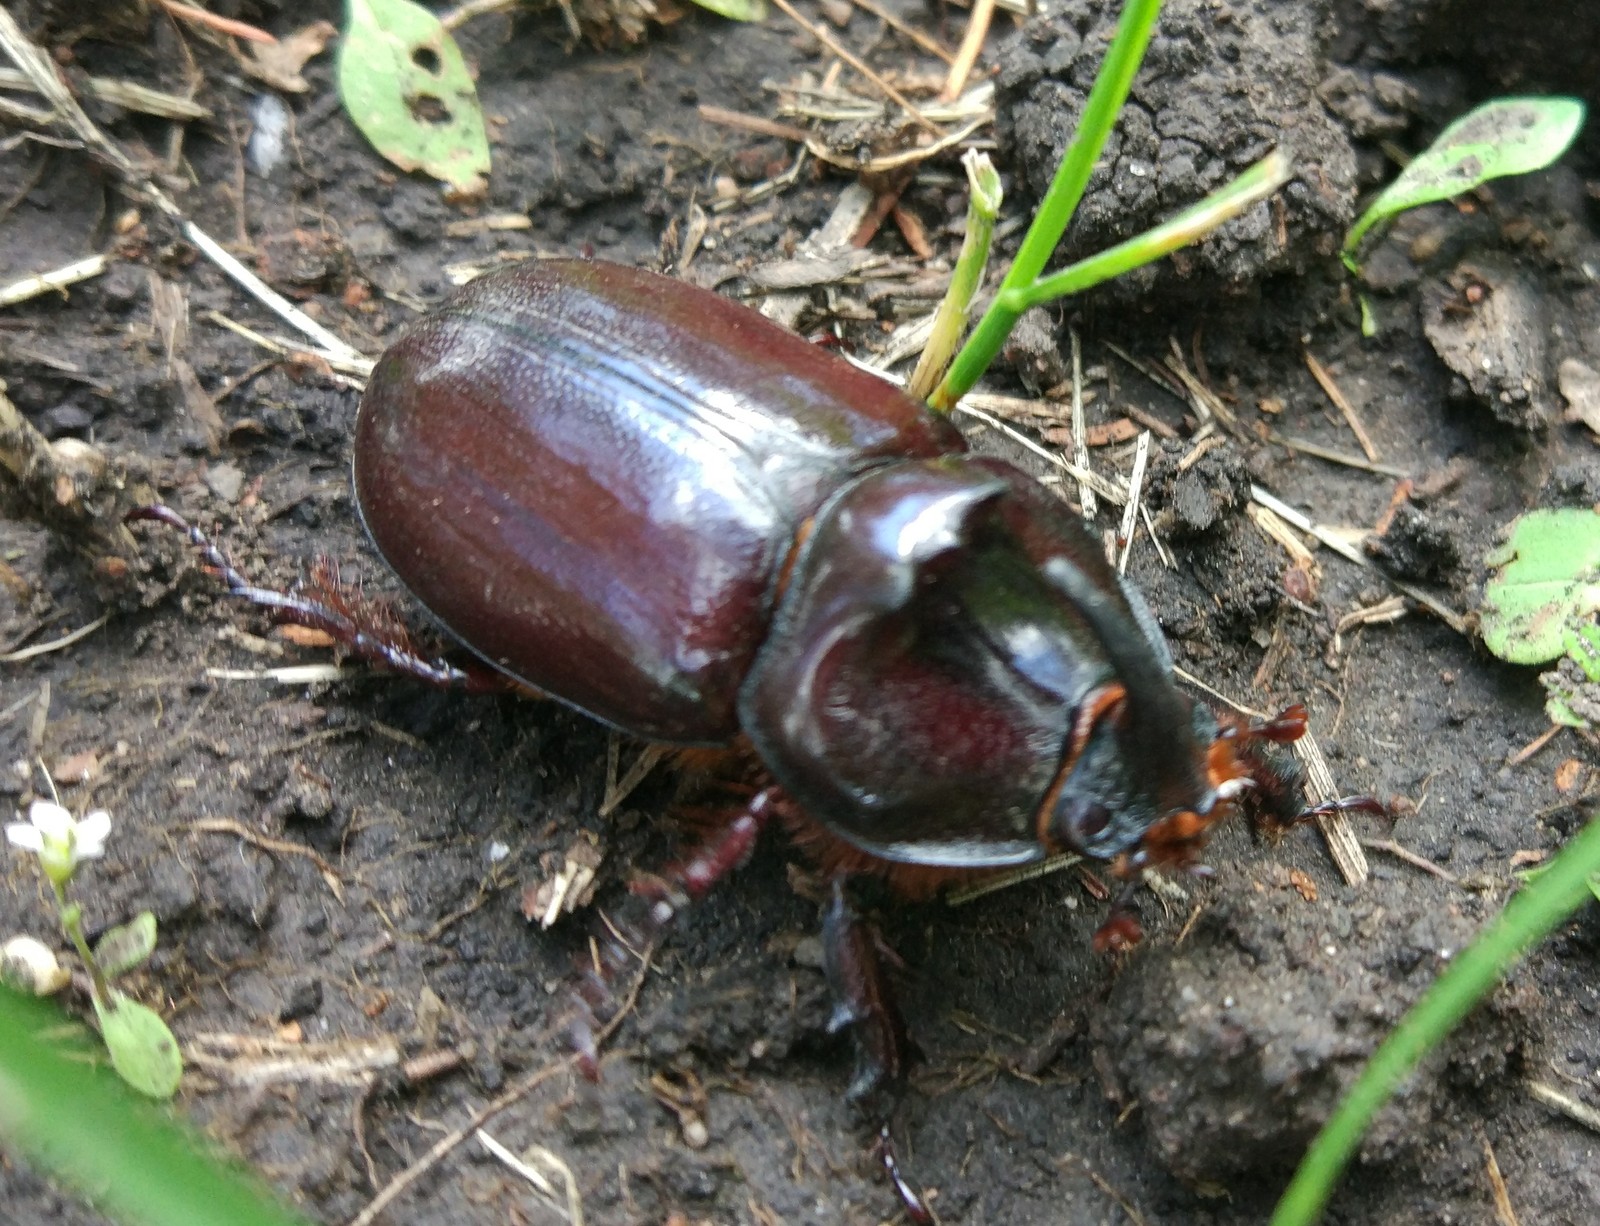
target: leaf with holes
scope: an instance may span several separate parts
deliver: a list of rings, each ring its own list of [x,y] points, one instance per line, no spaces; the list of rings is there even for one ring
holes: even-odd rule
[[[109,979],[118,977],[142,965],[152,956],[157,942],[157,920],[151,912],[143,911],[127,924],[114,927],[106,932],[94,946],[94,957],[103,975]]]
[[[96,1005],[102,1036],[116,1071],[133,1089],[152,1098],[165,1099],[172,1097],[181,1082],[183,1063],[176,1039],[159,1014],[138,1002],[114,993],[116,997],[109,1007]]]
[[[1449,199],[1494,178],[1530,173],[1551,165],[1566,151],[1584,123],[1585,105],[1577,99],[1558,97],[1511,97],[1488,101],[1447,127],[1429,148],[1416,156],[1394,182],[1375,199],[1349,232],[1341,255],[1354,272],[1354,253],[1365,234],[1377,223],[1419,205]]]
[[[345,106],[356,126],[386,159],[405,170],[420,170],[448,184],[456,196],[478,198],[486,192],[490,158],[484,120],[472,78],[454,40],[433,15],[409,0],[349,0],[349,21],[339,54],[339,89]]]
[[[1569,635],[1577,632],[1600,608],[1600,514],[1588,507],[1533,511],[1515,520],[1507,542],[1490,553],[1486,564],[1500,571],[1485,586],[1480,628],[1487,646],[1496,656],[1516,664],[1541,664],[1562,656],[1567,649]]]

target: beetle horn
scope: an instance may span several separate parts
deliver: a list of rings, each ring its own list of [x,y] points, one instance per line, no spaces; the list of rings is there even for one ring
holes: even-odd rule
[[[1123,725],[1131,734],[1122,738],[1125,753],[1139,760],[1136,776],[1155,781],[1156,799],[1171,810],[1199,807],[1209,788],[1201,772],[1193,736],[1192,716],[1135,622],[1091,576],[1065,557],[1055,557],[1041,567],[1045,579],[1064,593],[1098,638],[1125,690],[1131,720]]]

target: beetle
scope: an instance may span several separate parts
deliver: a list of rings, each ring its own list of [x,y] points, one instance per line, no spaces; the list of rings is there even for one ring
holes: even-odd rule
[[[1176,688],[1169,651],[1144,601],[1108,564],[1101,547],[1060,497],[1004,461],[971,453],[955,427],[888,383],[720,296],[656,274],[592,260],[533,261],[477,279],[408,328],[377,362],[357,413],[352,456],[356,505],[378,551],[412,596],[493,671],[637,737],[678,746],[737,746],[753,760],[761,786],[704,849],[648,887],[658,922],[740,862],[774,815],[811,851],[833,882],[824,924],[828,973],[840,1001],[837,1022],[856,1025],[862,1056],[853,1094],[899,1077],[903,1034],[868,935],[849,906],[844,881],[874,872],[908,895],[1070,851],[1105,862],[1131,881],[1146,867],[1196,871],[1209,828],[1234,807],[1253,804],[1278,825],[1300,819],[1298,780],[1275,749],[1305,732],[1303,707],[1258,722],[1217,715]],[[333,632],[360,653],[438,683],[462,683],[473,673],[423,661],[405,642],[325,598],[251,589],[213,548],[208,556],[237,593]],[[1138,925],[1119,909],[1100,932],[1106,946],[1136,941]]]

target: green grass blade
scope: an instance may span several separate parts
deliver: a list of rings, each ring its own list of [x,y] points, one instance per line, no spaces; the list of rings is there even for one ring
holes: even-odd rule
[[[1092,87],[1077,128],[1002,285],[1002,289],[956,357],[930,403],[938,409],[949,409],[975,384],[1000,351],[1015,324],[1018,313],[1000,305],[1006,290],[1029,286],[1039,277],[1074,215],[1110,131],[1123,106],[1150,39],[1162,0],[1128,0],[1122,11],[1115,34]]]
[[[174,1124],[167,1113],[134,1096],[109,1070],[90,1063],[95,1050],[86,1031],[68,1023],[55,1008],[0,987],[0,1151],[25,1157],[90,1198],[98,1209],[119,1222],[153,1226],[309,1226],[274,1201],[262,1187],[244,1173],[216,1159],[206,1141]]]
[[[1288,159],[1276,150],[1220,189],[1161,225],[1014,292],[1021,311],[1079,292],[1133,270],[1200,239],[1276,191],[1292,174]]]
[[[1271,1226],[1309,1226],[1318,1219],[1340,1173],[1356,1149],[1372,1117],[1426,1053],[1435,1047],[1496,984],[1510,965],[1591,897],[1590,875],[1600,870],[1600,820],[1594,820],[1560,852],[1538,879],[1521,891],[1467,949],[1462,951],[1373,1054],[1363,1072],[1313,1142],[1271,1219]]]

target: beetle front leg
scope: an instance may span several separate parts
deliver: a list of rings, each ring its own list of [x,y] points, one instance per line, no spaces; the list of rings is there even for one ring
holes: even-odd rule
[[[665,868],[661,873],[640,878],[629,887],[633,896],[649,905],[643,917],[607,920],[607,931],[594,939],[590,961],[577,984],[578,1012],[569,1027],[569,1036],[583,1074],[591,1080],[598,1080],[600,1031],[614,1019],[620,1005],[611,985],[627,966],[639,963],[685,907],[704,896],[718,881],[746,863],[775,809],[777,790],[769,787],[752,797],[746,808],[685,859]]]
[[[881,1088],[896,1093],[904,1078],[906,1037],[904,1023],[881,966],[877,931],[861,920],[847,900],[843,875],[833,877],[830,899],[824,911],[822,934],[825,973],[835,997],[835,1007],[828,1026],[830,1033],[853,1027],[857,1051],[857,1069],[847,1092],[847,1099],[858,1103]]]

